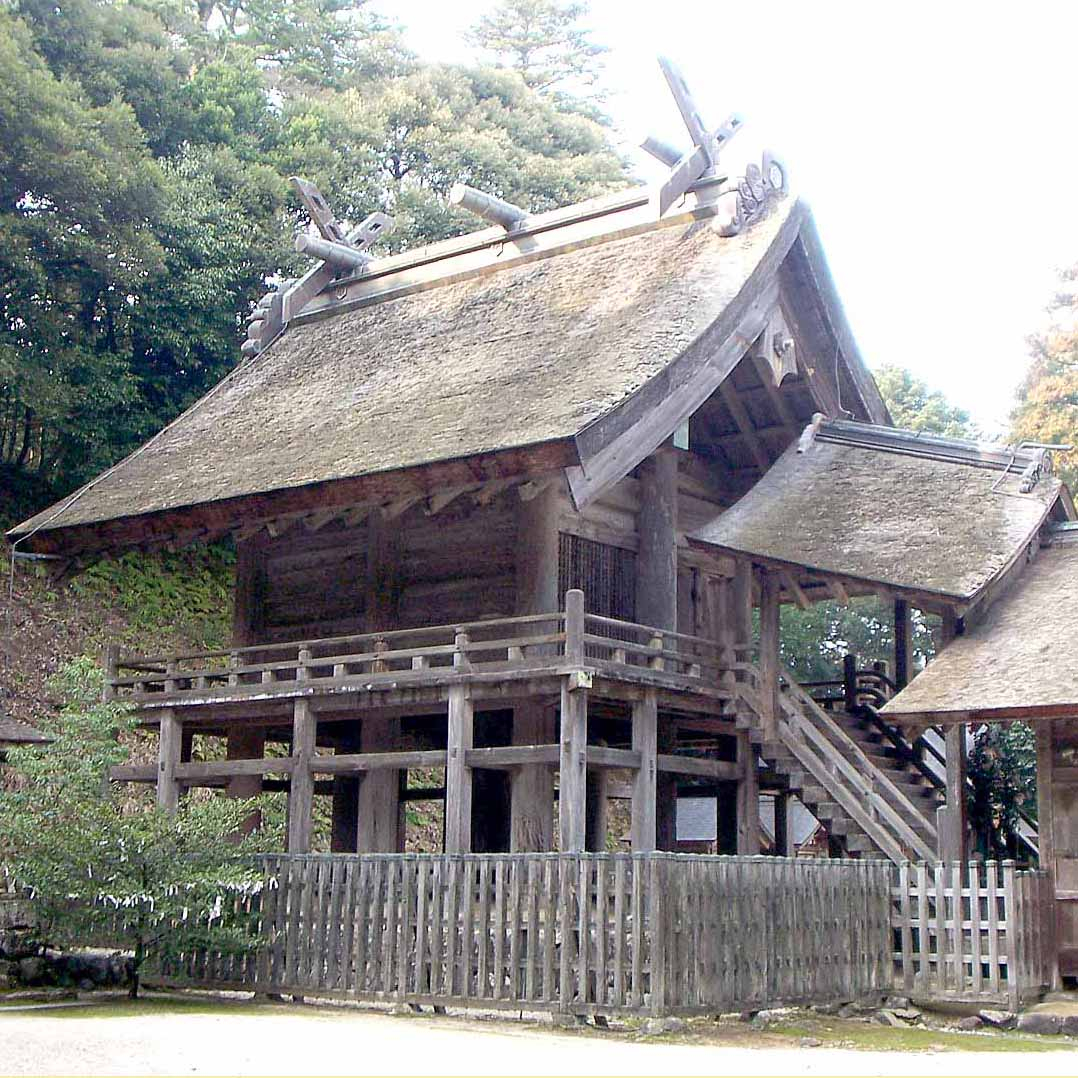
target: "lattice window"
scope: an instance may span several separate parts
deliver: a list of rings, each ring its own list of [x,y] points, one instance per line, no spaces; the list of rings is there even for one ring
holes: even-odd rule
[[[585,609],[590,613],[631,621],[635,619],[636,554],[632,551],[568,534],[561,533],[559,543],[559,595],[563,596],[570,588],[579,588],[585,593]]]

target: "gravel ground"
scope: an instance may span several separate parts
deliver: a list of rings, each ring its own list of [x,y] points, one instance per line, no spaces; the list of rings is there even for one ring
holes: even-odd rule
[[[961,1075],[1073,1075],[1078,1072],[1077,1052],[877,1052],[827,1047],[799,1047],[796,1040],[780,1042],[791,1046],[751,1047],[747,1029],[741,1035],[742,1044],[687,1043],[679,1037],[638,1040],[623,1035],[563,1032],[526,1023],[418,1016],[398,1017],[376,1012],[329,1007],[149,1004],[137,1009],[114,1005],[48,1011],[0,1011],[0,1075],[253,1075],[444,1074],[448,1075],[557,1074],[620,1075],[678,1074],[903,1075],[928,1072]],[[774,1044],[776,1037],[756,1038]]]

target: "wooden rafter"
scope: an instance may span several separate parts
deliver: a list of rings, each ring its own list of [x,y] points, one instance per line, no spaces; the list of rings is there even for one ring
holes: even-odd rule
[[[751,418],[728,379],[720,385],[720,393],[758,468],[762,471],[767,471],[773,462],[764,447]]]

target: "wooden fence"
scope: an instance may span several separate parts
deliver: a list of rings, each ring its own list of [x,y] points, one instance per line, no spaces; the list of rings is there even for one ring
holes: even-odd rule
[[[261,893],[235,912],[263,944],[244,956],[192,952],[159,970],[166,981],[310,996],[572,1013],[706,1014],[785,1003],[823,1003],[889,990],[891,984],[890,867],[886,863],[671,855],[290,855],[265,858],[266,882]]]
[[[1051,924],[1049,882],[1044,871],[1017,871],[1013,861],[977,863],[904,864],[896,870],[893,891],[896,984],[906,995],[935,1000],[994,1001],[1014,1007],[1041,994],[1050,983],[1054,941],[1048,938],[1047,926]]]

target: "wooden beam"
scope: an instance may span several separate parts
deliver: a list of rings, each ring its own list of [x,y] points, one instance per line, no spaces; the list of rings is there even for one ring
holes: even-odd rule
[[[383,770],[405,770],[413,768],[441,767],[446,765],[446,750],[377,751],[314,756],[309,767],[315,774],[352,774]]]
[[[640,755],[640,765],[634,777],[631,810],[631,848],[634,853],[653,852],[656,848],[657,738],[657,698],[654,690],[646,690],[642,698],[632,704],[632,750]]]
[[[658,771],[667,773],[705,777],[724,780],[737,779],[742,772],[737,763],[703,757],[696,757],[668,754],[658,754],[656,764]]]
[[[799,584],[793,572],[785,571],[781,575],[783,585],[787,593],[801,610],[810,610],[813,605]]]
[[[267,774],[291,774],[295,767],[296,762],[294,757],[267,757],[263,758],[247,758],[213,761],[195,761],[178,764],[175,770],[177,780],[198,781],[218,778],[255,777]],[[255,796],[250,794],[236,796]]]
[[[403,840],[399,802],[401,772],[406,769],[407,763],[400,758],[402,754],[391,751],[400,744],[400,719],[380,712],[363,716],[360,728],[360,759],[382,756],[385,766],[366,770],[360,782],[357,801],[357,852],[362,853],[396,853],[401,851]],[[344,754],[338,757],[320,757],[319,764],[331,760],[344,760],[353,754]],[[445,758],[439,751],[438,758]]]
[[[757,466],[763,473],[770,468],[772,462],[759,437],[752,420],[738,396],[736,390],[730,383],[730,379],[725,379],[719,388],[721,397],[746,443]]]
[[[467,762],[467,753],[473,749],[474,727],[474,714],[471,700],[466,686],[461,685],[450,688],[446,766],[445,838],[444,849],[447,854],[458,854],[470,852],[472,823],[472,774]]]
[[[586,756],[587,766],[593,768],[638,769],[641,763],[641,755],[638,751],[600,746],[588,746]]]
[[[850,597],[849,593],[841,581],[835,578],[827,577],[824,582],[833,599],[843,605],[848,605],[850,601]]]
[[[469,749],[465,754],[467,767],[505,770],[509,770],[525,765],[537,764],[554,765],[560,761],[560,746],[556,743],[550,744],[516,745]]]

